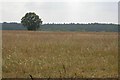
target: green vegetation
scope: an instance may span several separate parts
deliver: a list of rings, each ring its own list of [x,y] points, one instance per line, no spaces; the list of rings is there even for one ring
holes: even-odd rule
[[[35,30],[35,31],[39,28],[42,23],[41,19],[38,18],[40,17],[33,12],[28,12],[30,13],[26,13],[24,17],[22,17],[21,22],[23,26],[27,27],[28,30]]]
[[[93,23],[95,24],[90,23],[92,24],[45,24],[41,25],[40,29],[38,30],[45,31],[71,31],[69,32],[73,31],[72,32],[78,31],[76,32],[118,32],[118,25],[114,24],[99,24]],[[2,30],[25,30],[28,28],[26,28],[20,24],[18,23],[3,23],[2,26]]]

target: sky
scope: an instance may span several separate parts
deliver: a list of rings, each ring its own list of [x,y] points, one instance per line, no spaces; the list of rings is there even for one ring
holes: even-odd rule
[[[0,3],[1,7],[1,18],[0,22],[16,22],[20,23],[22,17],[28,12],[34,12],[42,19],[43,23],[77,23],[92,23],[96,22],[103,23],[118,23],[118,0],[89,0],[89,2],[86,0],[82,1],[82,0],[48,0],[42,0],[38,1],[34,0],[34,3],[32,0],[26,1],[25,0],[23,1],[21,0],[17,2],[18,1],[6,1],[6,0]]]

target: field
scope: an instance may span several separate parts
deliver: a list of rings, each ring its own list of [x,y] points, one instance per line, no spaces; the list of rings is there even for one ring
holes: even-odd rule
[[[2,34],[2,58],[3,56],[2,65],[3,72],[2,74],[3,78],[28,78],[30,73],[34,78],[49,78],[47,77],[56,78],[64,77],[69,78],[73,77],[86,78],[90,78],[95,77],[100,78],[117,77],[118,75],[118,34],[114,32],[113,33],[107,32],[48,32],[40,31],[42,32],[36,31],[38,32],[32,31],[3,31]]]

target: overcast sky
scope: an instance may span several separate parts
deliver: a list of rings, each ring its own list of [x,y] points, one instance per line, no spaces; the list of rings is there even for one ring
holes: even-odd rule
[[[36,2],[14,2],[3,2],[1,3],[2,7],[2,12],[1,10],[2,16],[0,22],[20,22],[22,17],[28,12],[35,12],[41,19],[42,17],[43,22],[46,23],[54,22],[57,23],[67,23],[71,22],[80,23],[89,23],[93,22],[110,23],[118,23],[118,2],[115,2],[111,0],[109,3],[108,0],[105,1],[107,2],[104,2],[105,0],[101,2],[83,2],[77,0],[67,1],[62,0],[62,1],[50,1],[44,0],[46,1]]]

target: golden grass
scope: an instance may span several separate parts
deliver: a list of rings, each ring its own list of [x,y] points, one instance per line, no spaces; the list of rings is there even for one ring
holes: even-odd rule
[[[33,77],[40,78],[45,78],[52,77],[50,78],[69,77],[89,78],[94,77],[94,78],[113,77],[117,77],[118,75],[118,57],[117,59],[118,53],[118,35],[117,33],[99,32],[44,32],[24,31],[3,31],[2,37],[3,43],[2,48],[3,54],[2,52],[3,58],[3,67],[2,65],[3,73],[3,78],[16,78],[14,77],[21,78],[28,78],[30,73]]]

